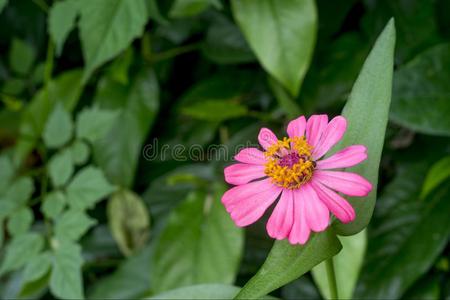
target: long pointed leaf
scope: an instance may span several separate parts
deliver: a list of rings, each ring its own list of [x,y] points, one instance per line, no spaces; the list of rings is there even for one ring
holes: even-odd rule
[[[272,249],[263,265],[254,277],[244,286],[235,299],[252,299],[259,298],[288,283],[303,275],[319,263],[337,254],[341,249],[341,245],[332,229],[328,231],[314,235],[305,246],[292,246],[287,240],[276,241]]]
[[[349,199],[356,212],[356,220],[347,224],[335,223],[336,233],[343,235],[353,235],[364,229],[370,221],[375,204],[378,178],[378,172],[383,146],[391,99],[393,70],[393,64],[395,40],[395,27],[393,19],[391,19],[377,40],[362,69],[354,85],[347,103],[343,110],[342,115],[348,119],[348,129],[336,150],[341,149],[353,144],[364,144],[368,150],[368,159],[363,163],[350,169],[370,180],[373,186],[371,193],[364,199],[359,198]]]

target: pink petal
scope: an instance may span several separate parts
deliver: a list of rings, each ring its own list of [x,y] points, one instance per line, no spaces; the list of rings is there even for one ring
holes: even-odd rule
[[[270,183],[269,179],[238,186],[226,192],[222,198],[222,200],[231,216],[237,226],[243,227],[251,224],[258,220],[264,213],[269,206],[277,199],[282,190],[283,189]],[[231,192],[231,195],[235,197],[234,199],[228,199],[231,197],[228,192],[242,187],[242,191],[236,192]]]
[[[353,208],[349,203],[349,202],[342,197],[338,194],[327,188],[321,184],[314,180],[312,180],[311,183],[314,189],[322,201],[328,208],[341,222],[346,223],[353,221],[355,218],[355,212]]]
[[[268,233],[270,237],[275,238],[279,240],[287,238],[291,230],[293,222],[294,204],[294,196],[292,190],[283,190],[281,197],[275,208],[272,213],[267,223],[266,228]]]
[[[235,155],[234,159],[240,162],[250,164],[261,165],[266,164],[267,160],[263,152],[255,148],[244,148],[236,155]]]
[[[324,203],[320,200],[317,194],[309,183],[300,187],[304,190],[305,204],[305,211],[306,221],[308,225],[312,230],[316,232],[320,232],[324,230],[328,227],[329,223],[330,214],[328,209]]]
[[[304,116],[301,116],[296,119],[291,121],[290,121],[287,128],[287,132],[290,138],[296,137],[300,137],[304,136],[306,125],[306,120]]]
[[[229,166],[224,169],[225,179],[227,183],[235,185],[239,185],[244,184],[256,179],[261,178],[266,176],[264,172],[265,167],[262,165],[238,164],[234,164]]]
[[[326,186],[337,191],[345,194],[351,196],[367,196],[370,191],[371,191],[372,187],[371,183],[361,176],[355,173],[348,172],[332,171],[316,170],[313,175],[313,178],[321,183]]]
[[[367,158],[366,147],[362,145],[352,145],[341,150],[336,153],[327,159],[321,160],[317,162],[317,169],[326,169],[345,168],[354,166],[365,160]]]
[[[327,125],[328,121],[328,116],[326,115],[312,115],[308,120],[306,126],[306,137],[307,141],[311,146],[315,147],[319,141],[321,136]]]
[[[345,118],[341,116],[337,116],[331,120],[328,124],[314,150],[312,154],[314,159],[319,159],[335,145],[342,137],[346,130],[347,122]]]
[[[303,189],[293,190],[294,196],[294,222],[292,226],[291,230],[289,234],[289,242],[292,244],[304,244],[308,241],[311,231],[307,224],[305,214],[305,198],[303,194]]]
[[[262,128],[259,133],[258,138],[260,144],[263,148],[267,150],[270,146],[276,143],[277,143],[278,140],[274,133],[269,129],[265,128]]]
[[[264,187],[268,187],[268,184],[270,184],[270,179],[265,179],[263,180],[251,182],[247,184],[241,185],[236,186],[226,191],[222,197],[222,202],[226,208],[229,213],[231,209],[237,202],[239,202],[241,198],[245,198],[255,193],[255,190],[260,190]]]

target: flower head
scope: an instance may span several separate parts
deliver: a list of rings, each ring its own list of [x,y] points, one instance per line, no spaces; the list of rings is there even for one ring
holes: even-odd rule
[[[260,218],[271,204],[279,199],[266,225],[269,236],[279,240],[288,238],[291,244],[305,244],[308,240],[311,232],[323,232],[330,224],[330,211],[344,224],[355,220],[355,210],[339,193],[351,196],[367,196],[373,187],[365,178],[355,173],[330,170],[351,167],[367,159],[366,147],[362,145],[352,145],[325,159],[321,159],[343,136],[347,123],[344,117],[338,115],[329,122],[327,115],[313,115],[307,120],[302,116],[290,122],[287,129],[288,137],[279,140],[271,130],[262,128],[257,138],[264,151],[253,148],[245,148],[236,155],[235,160],[239,162],[225,168],[225,181],[236,186],[228,190],[222,197],[222,201],[235,223],[242,227],[252,224]]]

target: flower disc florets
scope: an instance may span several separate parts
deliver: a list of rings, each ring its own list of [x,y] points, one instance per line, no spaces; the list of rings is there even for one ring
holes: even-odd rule
[[[278,142],[269,147],[265,153],[267,160],[264,171],[266,175],[270,177],[272,183],[287,189],[296,189],[311,179],[315,166],[316,165],[311,156],[312,150],[312,146],[309,145],[304,137],[285,138],[282,140],[278,140]]]

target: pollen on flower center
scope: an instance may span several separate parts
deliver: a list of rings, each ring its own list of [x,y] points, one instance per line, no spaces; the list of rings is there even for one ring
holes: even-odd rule
[[[311,179],[315,166],[315,162],[313,161],[311,156],[312,148],[306,141],[304,137],[285,138],[286,137],[267,149],[264,155],[268,158],[268,162],[265,165],[265,174],[270,177],[273,183],[281,187],[289,189],[296,189]]]

